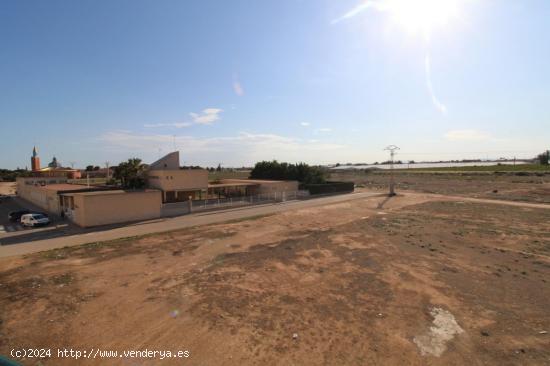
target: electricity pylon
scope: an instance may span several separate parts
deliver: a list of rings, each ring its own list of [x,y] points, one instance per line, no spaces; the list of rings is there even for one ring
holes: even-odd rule
[[[395,183],[394,182],[394,171],[393,173],[394,167],[394,159],[395,151],[401,149],[395,145],[389,145],[383,150],[387,150],[390,151],[390,176],[389,195],[390,197],[395,196],[395,192],[394,187]]]

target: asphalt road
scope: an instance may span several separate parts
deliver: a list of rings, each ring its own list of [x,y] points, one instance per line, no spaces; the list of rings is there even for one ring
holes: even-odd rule
[[[303,200],[238,208],[219,211],[204,212],[171,218],[165,218],[125,225],[121,227],[107,228],[103,227],[87,229],[74,228],[71,224],[69,228],[45,231],[28,236],[0,236],[0,257],[6,257],[26,254],[70,246],[80,245],[93,242],[113,240],[121,238],[176,230],[188,227],[218,223],[226,221],[310,207],[376,196],[380,196],[380,192],[362,192]]]
[[[134,236],[171,231],[189,227],[218,223],[232,220],[305,208],[384,195],[379,192],[360,192],[349,194],[331,196],[306,200],[290,201],[282,203],[251,206],[220,211],[203,212],[171,218],[165,218],[110,228],[103,227],[87,229],[78,228],[73,225],[63,228],[35,234],[31,237],[22,237],[23,240],[15,241],[0,235],[0,257],[8,257],[70,246],[74,246],[94,242],[105,241]],[[550,209],[550,205],[499,200],[481,199],[453,196],[434,195],[428,195],[436,199],[464,201],[522,207]],[[414,195],[419,193],[403,193],[407,195]]]
[[[0,243],[2,243],[5,238],[18,236],[30,238],[34,236],[44,238],[44,232],[52,232],[59,230],[65,230],[71,226],[77,227],[64,220],[60,219],[58,216],[49,214],[51,222],[49,226],[33,228],[31,227],[24,227],[19,221],[13,222],[8,219],[8,212],[26,209],[32,212],[43,212],[44,210],[28,202],[24,202],[20,198],[13,196],[6,197],[3,197],[0,206]]]

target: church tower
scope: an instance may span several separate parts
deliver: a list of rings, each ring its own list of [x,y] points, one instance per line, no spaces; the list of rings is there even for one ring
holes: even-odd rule
[[[31,167],[32,171],[39,171],[40,169],[40,159],[38,156],[36,147],[33,147],[33,151],[31,159]]]

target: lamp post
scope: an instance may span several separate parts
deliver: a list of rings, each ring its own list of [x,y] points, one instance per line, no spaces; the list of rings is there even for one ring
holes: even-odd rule
[[[395,151],[400,149],[400,148],[394,145],[388,145],[384,150],[390,151],[390,179],[389,192],[389,196],[391,197],[397,195],[395,194],[394,185],[395,185],[394,180],[394,171],[393,173],[394,167],[394,159]]]

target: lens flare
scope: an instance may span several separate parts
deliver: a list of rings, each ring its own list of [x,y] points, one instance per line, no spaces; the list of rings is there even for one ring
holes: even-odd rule
[[[458,17],[459,11],[457,0],[390,0],[386,2],[387,10],[391,18],[397,23],[401,25],[409,32],[421,32],[428,37],[433,28],[444,26],[448,24],[449,20]]]
[[[387,14],[392,21],[398,24],[408,32],[417,33],[421,32],[425,37],[427,49],[425,59],[425,63],[426,85],[434,106],[443,114],[447,114],[447,107],[439,99],[434,91],[431,74],[431,61],[429,49],[431,32],[436,27],[446,26],[452,18],[459,18],[459,5],[465,1],[463,0],[366,0],[342,16],[332,21],[332,24],[354,17],[361,13],[370,9]]]
[[[412,32],[421,32],[428,36],[433,28],[446,25],[451,19],[459,16],[459,0],[377,0],[367,0],[357,6],[339,18],[332,21],[333,24],[341,21],[345,19],[353,17],[366,10],[371,9],[388,14],[391,19],[396,23],[400,25],[406,30]]]
[[[179,310],[175,309],[170,312],[170,316],[173,318],[175,318],[179,316]]]

